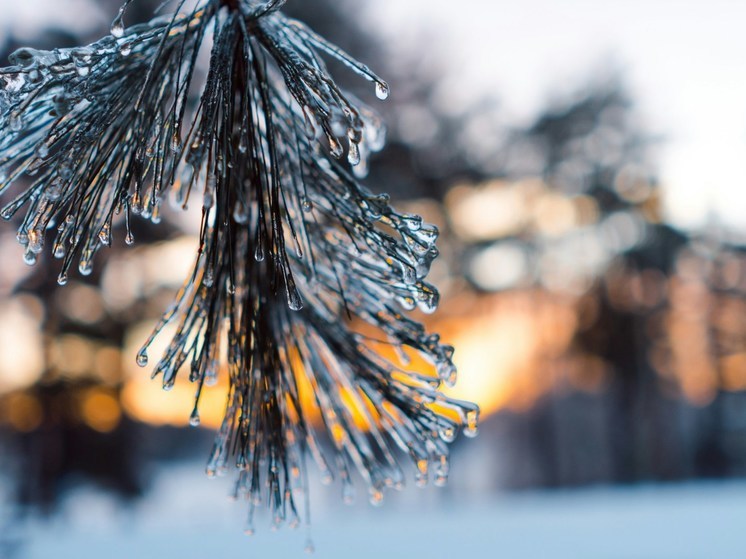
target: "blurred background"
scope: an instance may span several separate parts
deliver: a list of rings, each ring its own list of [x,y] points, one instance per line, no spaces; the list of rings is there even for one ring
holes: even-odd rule
[[[339,487],[313,488],[314,539],[319,557],[446,556],[469,554],[509,557],[742,557],[746,546],[746,143],[746,4],[737,1],[537,0],[498,3],[491,0],[289,0],[287,10],[373,68],[392,85],[389,101],[374,104],[389,124],[389,147],[373,158],[368,187],[390,193],[398,208],[422,215],[441,229],[440,253],[430,279],[442,290],[440,311],[421,320],[455,347],[460,380],[452,395],[478,402],[483,410],[479,438],[456,441],[450,486],[392,494],[383,510],[341,508]],[[214,553],[298,556],[306,534],[271,533],[269,518],[251,541],[241,534],[243,507],[226,499],[229,480],[206,480],[202,467],[222,412],[224,385],[203,394],[202,428],[188,427],[194,391],[186,380],[168,394],[134,363],[136,352],[193,264],[198,221],[187,214],[156,227],[135,222],[136,248],[114,247],[100,254],[93,276],[72,278],[64,289],[56,287],[56,264],[50,257],[26,268],[12,223],[0,231],[0,557],[199,557]],[[48,48],[86,43],[106,33],[120,3],[116,0],[0,1],[1,59],[20,45]],[[128,23],[147,18],[160,1],[136,0],[128,11]],[[373,105],[370,87],[340,70],[340,82]]]

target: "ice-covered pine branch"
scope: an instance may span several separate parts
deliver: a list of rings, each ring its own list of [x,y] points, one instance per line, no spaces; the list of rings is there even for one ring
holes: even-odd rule
[[[126,28],[123,22],[128,1],[116,17],[109,35],[86,47],[45,51],[23,48],[11,54],[11,66],[0,70],[0,189],[18,185],[21,193],[1,210],[5,220],[26,209],[17,233],[29,264],[34,264],[47,239],[54,237],[52,253],[62,261],[59,283],[64,284],[75,260],[80,274],[90,274],[95,253],[114,242],[115,225],[124,222],[126,244],[134,242],[129,223],[135,216],[159,222],[164,199],[183,206],[196,197],[203,207],[199,248],[193,272],[137,357],[141,367],[149,364],[148,345],[167,323],[175,324],[175,335],[152,371],[168,390],[182,373],[197,386],[192,423],[198,425],[200,393],[223,373],[231,380],[226,410],[207,468],[209,475],[237,468],[236,495],[248,497],[251,520],[255,506],[266,503],[275,523],[300,523],[298,497],[308,495],[306,459],[315,461],[324,479],[341,478],[345,500],[353,498],[353,469],[367,481],[371,502],[380,504],[385,487],[401,488],[405,480],[402,457],[411,459],[417,484],[444,483],[448,475],[448,445],[462,429],[468,435],[476,434],[477,406],[443,396],[438,387],[456,382],[451,348],[404,314],[417,307],[431,313],[439,303],[436,289],[423,280],[437,254],[437,230],[417,216],[395,212],[386,195],[373,195],[356,181],[365,174],[368,153],[383,148],[384,128],[374,111],[334,85],[323,58],[335,58],[372,83],[379,99],[388,96],[388,85],[372,72],[302,24],[278,12],[283,1],[208,0],[189,7],[181,0],[175,14]],[[209,67],[201,75],[196,69],[201,48],[209,49]],[[432,366],[413,371],[407,360],[415,355]],[[384,342],[399,358],[385,359],[375,350]]]

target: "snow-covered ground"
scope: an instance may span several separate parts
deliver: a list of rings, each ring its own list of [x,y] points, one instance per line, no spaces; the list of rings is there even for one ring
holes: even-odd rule
[[[403,496],[375,510],[363,502],[348,508],[337,504],[335,487],[315,490],[312,536],[318,558],[466,558],[473,557],[578,559],[667,558],[741,558],[746,556],[746,482],[729,482],[517,493],[481,496],[443,493],[436,489],[408,489]],[[265,515],[258,517],[256,536],[243,536],[243,506],[225,499],[230,480],[211,481],[203,477],[195,464],[164,468],[147,497],[127,508],[109,496],[92,491],[78,491],[67,498],[60,515],[49,521],[29,521],[18,534],[24,541],[20,557],[32,559],[92,559],[249,557],[254,558],[303,557],[306,530],[271,532]]]

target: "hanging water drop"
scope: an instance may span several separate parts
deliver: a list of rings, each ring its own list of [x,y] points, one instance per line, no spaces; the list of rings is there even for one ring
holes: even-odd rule
[[[124,10],[121,8],[118,14],[112,23],[110,28],[110,32],[112,36],[116,38],[120,38],[124,36],[125,29],[123,21]]]
[[[411,231],[419,231],[422,227],[422,217],[412,214],[408,214],[403,216],[402,215],[402,220],[407,228]]]
[[[361,156],[359,146],[355,143],[351,141],[349,145],[348,157],[348,161],[352,166],[356,166],[360,164],[361,160]]]
[[[136,357],[136,362],[139,367],[146,367],[148,363],[149,357],[148,359],[147,348],[141,348]]]
[[[42,253],[44,240],[43,231],[39,230],[30,230],[28,233],[28,250],[35,254]]]
[[[49,150],[48,146],[44,143],[40,143],[37,148],[36,151],[36,156],[41,159],[45,159],[49,154]]]
[[[38,51],[33,49],[24,47],[16,50],[7,57],[11,64],[23,67],[27,67],[32,66],[36,59]]]
[[[288,286],[286,290],[287,292],[288,306],[291,310],[296,311],[300,311],[303,307],[303,302],[301,297],[297,289],[294,285],[293,287]]]
[[[100,241],[102,245],[107,246],[111,246],[111,238],[110,233],[111,227],[109,223],[105,223],[98,235]]]
[[[82,257],[79,263],[78,269],[80,274],[84,276],[90,276],[93,270],[93,265],[91,260],[84,257]]]
[[[412,285],[416,283],[417,279],[415,269],[407,264],[402,265],[402,270],[403,282],[408,285]]]
[[[344,149],[342,145],[339,141],[334,138],[330,136],[328,139],[330,148],[330,152],[332,156],[336,159],[340,159],[344,153]]]
[[[125,57],[129,56],[132,52],[133,44],[134,43],[130,41],[126,41],[121,44],[119,48],[119,52],[121,56]]]
[[[377,98],[381,100],[385,100],[389,97],[390,89],[387,83],[383,81],[376,81],[375,86],[375,90]]]
[[[233,220],[238,224],[246,224],[249,219],[249,213],[247,208],[240,202],[236,202],[234,206],[233,216]]]
[[[195,408],[192,413],[189,420],[189,424],[193,427],[197,427],[200,425],[201,419],[200,421],[200,416],[197,408],[195,406]]]
[[[376,507],[379,507],[383,505],[384,496],[382,491],[376,488],[370,488],[370,494],[369,498],[370,504]]]
[[[12,132],[19,132],[23,129],[24,125],[24,121],[22,116],[18,113],[11,113],[9,121],[9,126]]]
[[[457,433],[455,428],[451,425],[441,428],[439,431],[439,436],[444,442],[448,443],[452,443],[456,438]]]
[[[464,435],[468,437],[473,438],[477,436],[478,430],[478,410],[469,410],[466,415],[466,424],[463,431]]]

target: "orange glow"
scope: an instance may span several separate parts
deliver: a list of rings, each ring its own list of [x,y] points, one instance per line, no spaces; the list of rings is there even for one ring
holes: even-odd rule
[[[178,378],[172,390],[164,391],[158,379],[151,380],[144,370],[141,378],[135,378],[126,383],[121,396],[123,409],[132,418],[155,425],[185,426],[189,424],[190,415],[193,410],[197,385],[191,383],[183,377]],[[201,425],[210,428],[218,428],[224,416],[227,393],[227,380],[222,384],[204,388],[201,395],[199,409]]]
[[[721,369],[723,377],[723,385],[726,390],[737,391],[746,390],[746,353],[741,353],[721,358]]]
[[[122,369],[126,381],[121,397],[123,409],[132,418],[155,425],[185,426],[189,424],[189,419],[194,406],[197,384],[188,381],[188,365],[184,365],[177,375],[177,379],[171,391],[163,390],[161,378],[151,379],[150,374],[165,351],[175,332],[175,327],[171,325],[166,326],[150,347],[148,353],[151,359],[147,367],[141,368],[136,363],[136,356],[142,344],[148,337],[154,326],[154,321],[143,321],[130,329],[127,333],[124,349],[122,353]],[[210,428],[220,427],[225,409],[228,387],[227,376],[222,370],[218,375],[218,385],[209,387],[205,386],[201,393],[199,410],[200,418],[200,425]]]
[[[454,361],[460,371],[457,385],[444,391],[455,398],[474,401],[480,405],[484,416],[506,408],[517,410],[527,410],[542,396],[552,389],[559,379],[550,372],[548,365],[551,359],[563,354],[567,350],[577,327],[577,313],[572,299],[566,300],[536,290],[454,299],[441,309],[443,317],[430,325],[433,330],[441,332],[442,338],[455,346]]]
[[[17,393],[7,397],[4,402],[2,411],[5,421],[15,430],[21,432],[31,432],[38,428],[42,423],[44,415],[41,403],[33,396],[21,393]]]
[[[88,426],[95,430],[104,433],[112,432],[119,424],[121,420],[121,409],[118,401],[115,395],[109,391],[97,388],[89,390],[83,394],[80,409],[82,419]]]
[[[708,330],[708,322],[703,319],[707,314],[711,304],[711,295],[704,284],[697,281],[689,281],[674,277],[670,283],[671,303],[672,309],[667,319],[667,331],[671,347],[672,368],[684,394],[691,402],[701,406],[709,404],[715,396],[719,386],[718,374],[712,357],[713,351]]]

